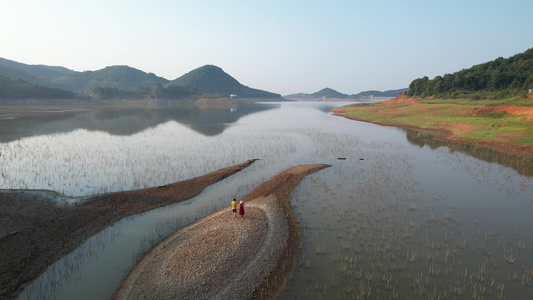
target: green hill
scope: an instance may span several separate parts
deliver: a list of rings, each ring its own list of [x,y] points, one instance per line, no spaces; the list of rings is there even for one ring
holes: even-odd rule
[[[299,99],[297,98],[308,99],[317,99],[321,98],[332,99],[361,99],[373,97],[389,97],[393,98],[399,95],[399,94],[408,90],[407,88],[394,90],[382,91],[378,91],[374,90],[362,92],[355,94],[349,95],[338,92],[330,88],[325,88],[321,90],[312,94],[308,94],[302,93],[292,94],[284,96],[286,98],[292,98]]]
[[[202,93],[223,96],[234,94],[241,98],[280,98],[280,95],[242,85],[235,79],[218,67],[209,65],[193,70],[171,82],[164,78],[127,66],[110,66],[100,70],[94,71],[76,72],[63,67],[59,67],[40,65],[29,65],[5,59],[0,57],[0,75],[16,80],[22,80],[35,84],[81,93],[94,93],[104,98],[126,98],[159,97],[169,99],[175,99]]]
[[[336,91],[330,88],[325,88],[321,90],[310,95],[311,98],[328,98],[341,99],[345,99],[349,97],[349,96]]]
[[[20,79],[39,84],[45,84],[56,78],[66,76],[76,72],[63,67],[48,66],[42,65],[29,65],[25,64],[2,58],[0,58],[0,75],[14,79]]]
[[[126,66],[110,66],[100,70],[80,72],[74,73],[68,76],[56,78],[52,80],[52,84],[56,87],[78,92],[87,92],[96,90],[98,88],[111,88],[121,90],[130,90],[139,87],[149,87],[166,84],[169,81],[165,78],[159,77],[152,73],[146,73],[140,70]]]
[[[284,96],[286,98],[294,98],[299,99],[297,98],[308,99],[318,99],[322,98],[333,99],[345,99],[350,98],[350,96],[346,94],[344,94],[330,88],[325,88],[321,90],[311,94],[304,93],[300,93],[292,94]]]
[[[39,85],[26,81],[19,79],[12,79],[4,76],[0,76],[0,99],[56,99],[73,98],[73,93],[69,91]]]
[[[427,76],[413,80],[409,86],[408,96],[430,97],[443,98],[460,98],[487,99],[505,98],[523,94],[527,94],[529,89],[533,88],[533,47],[523,53],[517,54],[506,59],[501,57],[489,62],[473,66],[469,69],[464,69],[455,73],[438,76],[431,80]]]
[[[49,84],[49,81],[43,79],[23,70],[17,69],[12,68],[1,65],[0,66],[0,76],[2,76],[10,78],[16,80],[22,80],[30,82],[36,84]]]
[[[352,95],[353,98],[357,98],[357,99],[361,98],[380,97],[389,97],[393,98],[396,97],[403,92],[410,90],[408,88],[404,88],[402,89],[391,90],[383,91],[371,90],[369,91],[361,92],[357,94]]]
[[[272,93],[265,91],[251,88],[243,85],[231,76],[226,73],[219,67],[211,65],[206,65],[196,69],[168,83],[165,87],[178,86],[193,88],[202,93],[217,95],[229,95],[234,94],[241,98],[281,98],[279,94]]]
[[[159,84],[163,85],[169,82],[168,80],[150,73],[146,73],[137,69],[126,66],[112,66],[96,71],[77,72],[63,67],[40,65],[29,65],[1,58],[0,59],[0,75],[13,79],[21,79],[36,84],[49,86],[77,92],[90,92],[100,88],[112,88],[122,90],[129,90],[140,87],[152,87]]]

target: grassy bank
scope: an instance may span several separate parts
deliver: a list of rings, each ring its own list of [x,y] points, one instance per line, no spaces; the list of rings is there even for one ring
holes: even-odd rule
[[[416,99],[400,96],[392,100],[385,102],[369,104],[356,104],[340,107],[332,110],[335,114],[358,120],[384,125],[411,128],[435,134],[437,139],[455,142],[483,145],[504,152],[533,158],[533,98],[519,98],[500,100],[476,100],[454,99],[450,100],[436,99]]]

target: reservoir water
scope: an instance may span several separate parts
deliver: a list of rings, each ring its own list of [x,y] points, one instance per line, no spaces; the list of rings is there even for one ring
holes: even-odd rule
[[[424,134],[350,120],[329,114],[329,110],[348,103],[340,102],[277,102],[211,108],[203,107],[186,108],[164,103],[148,107],[73,114],[40,118],[36,120],[12,119],[0,120],[0,189],[52,190],[65,196],[49,198],[64,203],[80,201],[90,195],[155,186],[191,178],[254,158],[259,159],[252,166],[210,187],[196,198],[122,220],[93,237],[72,253],[54,264],[22,292],[19,299],[108,299],[142,254],[173,231],[207,214],[228,206],[232,199],[241,197],[269,178],[295,165],[325,163],[332,166],[305,178],[294,193],[291,204],[300,222],[303,238],[301,254],[292,277],[279,299],[463,299],[523,299],[533,296],[533,169],[531,160],[504,155],[477,147],[438,143]]]

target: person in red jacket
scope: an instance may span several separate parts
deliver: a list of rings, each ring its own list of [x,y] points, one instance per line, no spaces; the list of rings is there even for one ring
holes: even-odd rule
[[[240,201],[239,210],[238,214],[240,215],[238,216],[244,217],[244,212],[245,214],[244,207],[244,202],[242,201]]]

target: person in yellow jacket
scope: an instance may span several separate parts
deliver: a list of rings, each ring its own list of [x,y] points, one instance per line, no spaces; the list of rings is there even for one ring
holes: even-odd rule
[[[232,199],[234,200],[231,202],[232,211],[235,218],[237,211],[237,206],[236,199]]]

